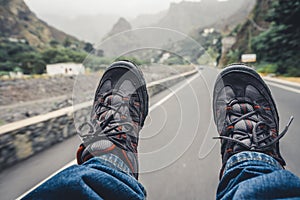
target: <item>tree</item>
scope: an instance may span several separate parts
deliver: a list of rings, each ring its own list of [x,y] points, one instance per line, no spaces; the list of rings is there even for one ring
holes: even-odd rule
[[[295,71],[298,71],[298,77],[300,74],[300,68],[298,63],[300,55],[300,24],[299,20],[300,14],[300,0],[287,1],[285,0],[274,0],[272,3],[271,8],[267,16],[266,20],[271,22],[270,28],[253,39],[253,47],[259,56],[258,59],[264,61],[278,64],[277,72],[281,74],[295,75]]]
[[[63,46],[66,47],[70,47],[72,43],[71,42],[70,38],[68,37],[66,37],[63,43]]]
[[[26,74],[37,74],[44,73],[46,64],[50,64],[64,62],[74,62],[79,63],[83,62],[87,55],[86,51],[80,50],[74,50],[57,45],[56,41],[52,41],[51,44],[56,46],[42,51],[34,48],[25,43],[12,42],[3,40],[0,43],[0,70],[1,74],[6,74],[12,71],[21,71]]]
[[[89,53],[93,51],[94,49],[93,45],[90,43],[89,42],[85,43],[85,45],[84,50]]]
[[[43,73],[45,68],[45,64],[40,54],[37,50],[25,43],[19,43],[6,41],[2,41],[0,44],[0,71],[4,72],[17,71],[21,71],[27,74],[36,73]]]
[[[41,74],[45,72],[46,64],[39,53],[33,52],[24,52],[26,53],[21,53],[17,55],[16,56],[16,61],[21,64],[20,65],[22,72],[26,74]],[[15,69],[14,71],[16,71]]]
[[[70,49],[64,48],[51,48],[42,52],[42,57],[45,63],[51,64],[63,62],[74,62],[78,63],[83,62],[83,61],[87,55],[85,52],[81,51],[75,51]]]
[[[55,48],[56,47],[60,44],[57,40],[51,40],[50,42],[50,46]]]

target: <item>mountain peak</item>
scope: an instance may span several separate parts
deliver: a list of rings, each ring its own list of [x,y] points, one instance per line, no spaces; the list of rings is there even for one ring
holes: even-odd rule
[[[108,34],[108,36],[111,36],[124,31],[131,30],[132,28],[131,24],[124,18],[122,17],[118,19],[118,20],[113,26],[111,30]]]

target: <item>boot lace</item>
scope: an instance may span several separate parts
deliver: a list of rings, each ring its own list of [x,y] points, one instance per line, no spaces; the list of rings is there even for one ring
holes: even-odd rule
[[[79,128],[79,134],[83,141],[86,146],[94,142],[105,139],[109,139],[111,141],[116,145],[126,150],[131,150],[129,151],[135,152],[134,146],[138,143],[138,138],[130,133],[133,133],[134,127],[132,121],[129,121],[130,117],[125,114],[125,116],[120,110],[121,108],[126,106],[127,108],[129,102],[128,98],[123,96],[120,92],[116,91],[110,91],[100,96],[98,103],[95,107],[96,115],[96,127],[90,122],[84,122]],[[108,103],[104,103],[106,98],[112,98],[115,96],[119,96],[123,100],[113,105]],[[134,106],[129,106],[129,109],[137,115],[138,111]],[[101,117],[105,112],[108,113],[108,111],[114,111],[108,116]],[[88,127],[88,131],[84,131],[85,127]],[[117,113],[121,116],[119,117],[115,117]],[[99,109],[101,108],[107,108],[105,109]]]
[[[235,124],[242,120],[248,120],[253,121],[256,123],[252,130],[252,134],[245,132],[236,130],[231,133],[231,135],[238,134],[242,136],[238,139],[222,135],[212,138],[215,139],[221,139],[233,142],[242,146],[248,150],[265,150],[275,144],[287,133],[288,129],[292,122],[295,117],[291,116],[287,124],[282,132],[275,136],[270,129],[271,129],[269,124],[270,120],[267,116],[261,113],[266,113],[264,108],[260,106],[256,105],[249,101],[244,100],[242,101],[238,100],[234,100],[229,104],[229,108],[230,107],[235,104],[240,104],[245,103],[250,105],[255,109],[245,114],[235,111],[229,109],[227,114],[233,115],[238,117],[226,126],[226,130],[233,130],[228,127],[234,127]],[[262,114],[265,120],[263,121],[257,119],[252,116],[257,114]],[[251,146],[248,145],[242,142],[243,140],[250,138],[251,142]]]

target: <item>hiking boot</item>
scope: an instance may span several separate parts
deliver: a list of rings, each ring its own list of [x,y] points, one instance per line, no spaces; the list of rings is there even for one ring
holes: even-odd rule
[[[287,131],[293,119],[292,116],[282,133],[279,133],[279,118],[275,103],[268,87],[259,75],[251,68],[241,64],[234,64],[224,69],[219,75],[215,84],[213,96],[213,105],[214,119],[220,136],[214,139],[221,139],[221,151],[223,167],[228,159],[235,154],[244,151],[253,151],[267,154],[275,158],[283,167],[286,163],[280,154],[279,145],[279,140]]]
[[[91,114],[91,118],[89,123],[84,123],[80,128],[80,135],[83,141],[79,148],[77,155],[77,161],[80,164],[95,156],[99,157],[108,154],[112,154],[122,160],[130,169],[130,174],[137,178],[138,178],[138,170],[137,149],[139,137],[139,133],[144,124],[144,121],[148,113],[148,95],[145,80],[142,73],[138,67],[129,61],[119,61],[113,63],[104,73],[96,91]],[[107,160],[113,164],[116,165],[112,160]],[[84,129],[88,129],[88,131],[84,131]]]

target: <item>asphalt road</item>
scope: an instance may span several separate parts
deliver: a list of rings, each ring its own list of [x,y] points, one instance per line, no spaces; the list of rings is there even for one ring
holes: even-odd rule
[[[218,181],[218,175],[221,164],[219,149],[219,141],[210,139],[217,134],[212,118],[211,105],[211,98],[212,88],[218,71],[211,68],[205,68],[196,75],[184,81],[153,97],[150,101],[151,105],[150,112],[141,135],[139,148],[140,154],[140,182],[146,187],[149,199],[214,199]],[[74,159],[76,149],[80,140],[75,136],[66,141],[36,155],[0,173],[0,191],[1,199],[15,199],[44,179]],[[295,92],[274,86],[270,86],[279,110],[282,129],[292,114],[295,119],[288,132],[281,142],[281,151],[288,164],[287,168],[300,177],[300,170],[299,150],[300,142],[300,104],[299,100],[300,94]],[[293,88],[300,91],[299,87],[293,86]]]

